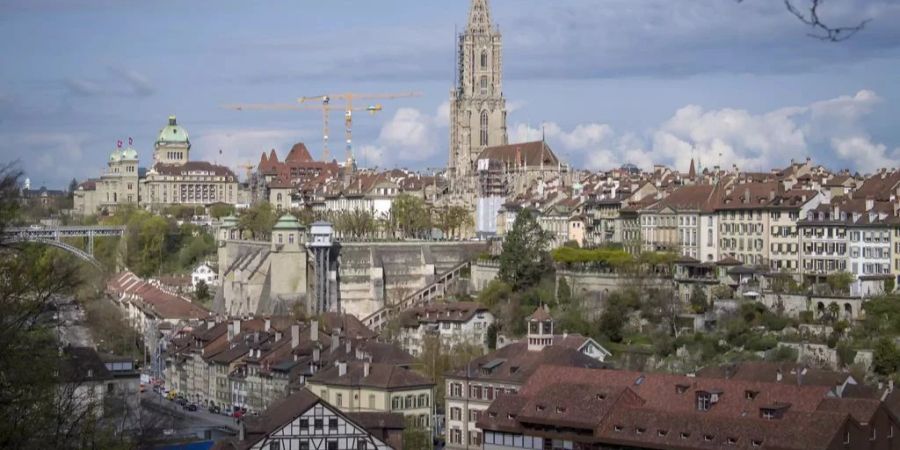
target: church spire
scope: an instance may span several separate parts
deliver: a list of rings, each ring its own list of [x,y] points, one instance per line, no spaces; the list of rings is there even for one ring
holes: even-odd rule
[[[467,28],[469,32],[478,33],[487,33],[492,27],[490,11],[488,0],[472,0],[470,6]]]

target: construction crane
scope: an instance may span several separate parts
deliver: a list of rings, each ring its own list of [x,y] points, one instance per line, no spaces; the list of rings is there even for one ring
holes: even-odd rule
[[[391,99],[422,96],[420,92],[365,94],[347,92],[338,94],[303,97],[298,98],[298,104],[234,104],[224,105],[223,108],[237,110],[270,110],[274,111],[285,110],[310,110],[321,111],[323,122],[323,160],[327,161],[330,157],[329,142],[329,118],[332,110],[344,110],[345,123],[346,155],[348,160],[353,158],[352,151],[352,119],[354,111],[366,111],[372,115],[383,110],[382,104],[375,104],[364,107],[353,107],[354,100],[368,100]],[[342,100],[344,103],[343,107],[333,105],[332,100]],[[312,101],[319,101],[318,105],[304,104]]]
[[[348,92],[333,94],[326,94],[314,96],[305,96],[298,99],[300,104],[312,101],[319,101],[322,108],[330,108],[332,100],[343,100],[345,104],[343,109],[345,113],[345,125],[346,157],[348,162],[353,160],[352,143],[352,118],[354,109],[353,104],[354,100],[384,100],[413,97],[417,97],[423,95],[419,92],[391,93],[383,93],[369,94]],[[322,114],[327,115],[324,109]],[[325,119],[326,127],[327,129],[327,119]],[[380,105],[375,105],[378,106],[380,112]]]
[[[274,103],[268,104],[259,103],[255,104],[228,104],[221,107],[238,111],[249,110],[257,110],[280,111],[294,110],[307,111],[321,111],[323,119],[323,151],[322,158],[324,162],[330,160],[329,141],[329,115],[334,108],[329,104],[315,105],[282,104]],[[382,107],[379,103],[365,107],[359,108],[354,108],[353,111],[366,111],[372,114],[382,111]]]
[[[249,162],[244,162],[246,163],[240,164],[237,166],[245,170],[246,176],[245,181],[249,181],[252,175],[252,171],[255,167],[256,166]]]

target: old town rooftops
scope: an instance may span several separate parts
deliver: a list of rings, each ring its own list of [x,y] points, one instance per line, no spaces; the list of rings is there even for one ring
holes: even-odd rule
[[[435,386],[432,381],[412,370],[405,367],[391,364],[362,362],[355,361],[351,362],[338,362],[332,366],[321,370],[309,379],[309,383],[337,386],[359,386],[386,389],[403,389]]]
[[[561,346],[551,345],[539,350],[529,351],[527,341],[520,341],[506,346],[493,352],[474,359],[465,367],[448,373],[446,377],[517,382],[523,382],[539,367],[543,365],[554,365],[593,368],[607,367],[607,365],[590,357],[567,345]]]
[[[477,314],[487,312],[488,309],[474,302],[454,302],[452,303],[435,303],[413,308],[403,312],[402,317],[402,324],[406,327],[417,327],[423,323],[454,322],[460,322],[464,323],[474,318]]]
[[[887,414],[879,400],[833,398],[830,387],[790,385],[663,374],[544,366],[537,370],[517,395],[500,395],[477,423],[481,429],[547,436],[543,430],[550,430],[553,438],[645,448],[773,448],[786,449],[829,448],[832,443],[843,441],[845,426],[864,426]]]

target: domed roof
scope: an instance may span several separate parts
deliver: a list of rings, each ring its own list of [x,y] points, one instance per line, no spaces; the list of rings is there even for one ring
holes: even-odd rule
[[[121,160],[122,158],[122,152],[120,148],[117,148],[110,153],[109,160],[111,162],[117,162]]]
[[[133,148],[129,146],[128,148],[124,149],[121,153],[121,159],[124,160],[138,160],[138,156],[137,151]]]
[[[290,214],[286,214],[279,218],[273,229],[276,230],[297,230],[303,228],[297,219],[297,218]]]
[[[185,129],[179,125],[177,123],[176,117],[174,116],[169,116],[168,125],[161,129],[156,144],[183,144],[190,145],[189,137]]]

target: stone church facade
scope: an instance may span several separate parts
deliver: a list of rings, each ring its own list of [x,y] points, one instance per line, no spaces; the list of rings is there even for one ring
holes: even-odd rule
[[[502,89],[502,39],[498,28],[492,23],[488,0],[472,0],[466,29],[458,38],[457,62],[458,66],[457,80],[450,96],[450,150],[448,168],[451,176],[459,180],[470,176],[474,171],[477,158],[484,148],[507,144],[506,107]]]

